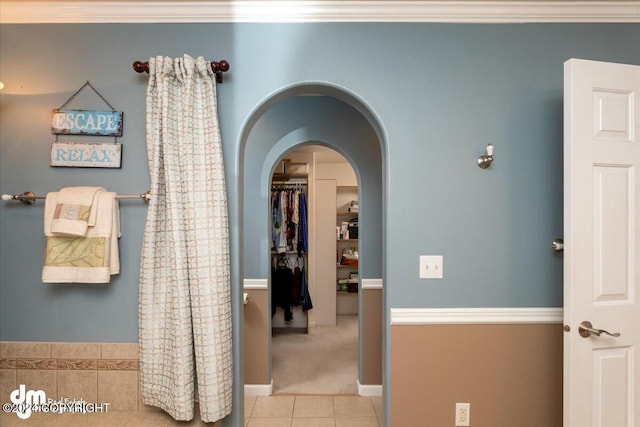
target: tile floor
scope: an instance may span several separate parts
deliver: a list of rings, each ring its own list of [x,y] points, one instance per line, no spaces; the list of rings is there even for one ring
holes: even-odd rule
[[[280,395],[272,396],[245,397],[245,427],[382,427],[382,397],[342,396],[323,396]],[[198,420],[187,422],[176,422],[161,410],[143,410],[139,411],[114,411],[104,414],[34,414],[27,420],[20,420],[14,414],[0,413],[0,426],[5,427],[20,426],[65,427],[88,426],[95,427],[130,426],[134,427],[195,426],[203,427],[208,426],[218,427],[218,424],[206,424]]]
[[[342,396],[307,396],[301,395],[281,396],[269,396],[245,397],[245,427],[382,427],[382,397]]]

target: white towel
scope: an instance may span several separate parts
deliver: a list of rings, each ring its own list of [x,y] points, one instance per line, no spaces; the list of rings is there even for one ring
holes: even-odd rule
[[[62,234],[76,236],[85,236],[87,232],[87,227],[95,225],[97,212],[96,205],[97,197],[100,192],[105,190],[100,187],[68,187],[60,190],[51,226],[51,232],[58,234]]]
[[[95,195],[94,208],[96,212],[94,226],[88,226],[85,236],[72,236],[65,234],[61,234],[53,232],[53,224],[56,212],[60,203],[60,193],[50,193],[46,196],[44,218],[44,228],[46,239],[46,250],[42,278],[44,283],[109,283],[111,275],[119,273],[118,237],[120,237],[118,204],[114,193],[101,190]]]

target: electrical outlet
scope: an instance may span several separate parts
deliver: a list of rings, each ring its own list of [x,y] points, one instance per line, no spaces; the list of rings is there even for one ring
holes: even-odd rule
[[[470,403],[456,403],[455,426],[470,426]]]
[[[424,279],[443,279],[443,256],[433,256],[421,255],[419,258],[420,262],[419,271],[419,278]]]

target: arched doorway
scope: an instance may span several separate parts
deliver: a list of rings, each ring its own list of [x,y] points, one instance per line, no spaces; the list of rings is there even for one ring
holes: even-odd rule
[[[267,195],[273,166],[284,153],[299,144],[311,141],[320,141],[342,153],[354,167],[360,183],[361,205],[369,214],[360,217],[360,229],[363,236],[361,255],[361,305],[365,307],[360,316],[359,337],[359,362],[358,382],[362,394],[376,394],[381,392],[383,377],[383,288],[385,249],[383,243],[384,184],[383,180],[385,165],[384,157],[385,145],[382,128],[372,112],[364,102],[342,88],[320,83],[299,85],[283,89],[258,106],[247,120],[242,133],[238,162],[241,176],[240,200],[242,208],[240,253],[244,292],[250,292],[250,305],[246,306],[242,321],[244,329],[244,362],[245,392],[268,395],[271,390],[269,297],[268,293],[269,257],[265,250],[269,238],[267,217],[268,207]]]

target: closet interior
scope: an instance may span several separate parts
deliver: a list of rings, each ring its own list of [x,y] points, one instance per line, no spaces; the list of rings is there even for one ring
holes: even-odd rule
[[[333,150],[318,145],[307,145],[288,152],[276,167],[271,183],[271,250],[272,348],[273,393],[357,394],[358,358],[358,291],[359,287],[358,262],[358,190],[355,172],[346,159]],[[306,223],[306,252],[300,243],[302,218],[301,197],[305,199]],[[285,204],[288,213],[298,212],[281,223]],[[292,225],[293,220],[298,220],[297,225]]]
[[[306,169],[309,165],[299,164],[301,170],[295,172],[285,173],[283,167],[281,172],[276,172],[272,178],[270,203],[271,209],[271,280],[272,328],[296,328],[307,333],[308,324],[307,313],[313,306],[309,292],[307,266],[308,242],[307,190],[308,186]]]

